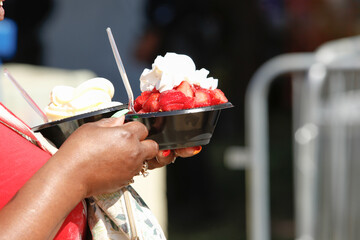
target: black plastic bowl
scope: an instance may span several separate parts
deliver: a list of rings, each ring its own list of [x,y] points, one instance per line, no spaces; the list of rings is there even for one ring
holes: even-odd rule
[[[205,145],[209,143],[217,123],[221,110],[234,107],[229,101],[228,103],[206,107],[172,111],[168,112],[162,112],[138,114],[126,114],[126,121],[138,121],[146,125],[149,131],[148,139],[152,139],[158,143],[160,149],[171,149]],[[52,142],[58,149],[64,141],[80,126],[85,123],[91,122],[110,117],[119,110],[128,108],[128,105],[122,105],[92,112],[56,121],[43,124],[32,128],[33,131],[42,133],[43,136]]]

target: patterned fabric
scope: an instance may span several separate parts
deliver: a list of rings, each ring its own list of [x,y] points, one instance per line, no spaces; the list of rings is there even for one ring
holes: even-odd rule
[[[94,240],[143,240],[167,240],[158,222],[148,207],[143,200],[131,186],[127,186],[115,193],[96,196],[88,200],[88,223]]]

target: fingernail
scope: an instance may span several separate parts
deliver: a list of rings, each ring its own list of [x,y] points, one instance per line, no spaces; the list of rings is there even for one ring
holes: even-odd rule
[[[114,118],[118,118],[124,115],[130,111],[127,109],[123,109],[118,111],[110,117]]]
[[[199,153],[200,151],[201,153],[202,147],[200,146],[196,146],[198,147],[194,147],[193,155],[195,155]]]
[[[162,152],[162,156],[165,157],[169,156],[171,152],[171,150],[163,150]]]

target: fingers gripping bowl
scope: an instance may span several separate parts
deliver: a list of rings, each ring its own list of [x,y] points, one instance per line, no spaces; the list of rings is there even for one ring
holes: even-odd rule
[[[233,107],[232,103],[228,102],[229,103],[198,108],[165,112],[159,112],[136,114],[127,114],[125,118],[127,122],[132,121],[138,121],[144,124],[149,131],[148,139],[152,139],[158,143],[161,150],[167,149],[171,149],[205,145],[209,143],[215,129],[221,110]],[[43,124],[32,128],[33,131],[41,133],[46,138],[52,142],[58,149],[66,139],[80,126],[86,123],[91,122],[110,117],[118,111],[123,109],[127,109],[128,105],[121,105],[79,115]]]
[[[148,138],[156,141],[161,149],[171,149],[205,145],[209,143],[218,120],[221,110],[233,107],[221,90],[217,88],[218,80],[208,76],[209,72],[205,69],[197,70],[195,65],[191,58],[185,55],[173,53],[167,53],[164,57],[158,56],[152,65],[152,69],[145,69],[140,77],[140,88],[143,93],[135,99],[133,114],[126,115],[126,121],[138,121],[146,125],[149,131]],[[45,110],[47,117],[51,122],[34,127],[33,130],[41,133],[58,147],[80,126],[85,123],[94,121],[111,116],[120,110],[129,108],[129,106],[111,100],[115,90],[110,80],[98,77],[87,81],[76,87],[62,86],[55,87],[51,93],[51,102]]]

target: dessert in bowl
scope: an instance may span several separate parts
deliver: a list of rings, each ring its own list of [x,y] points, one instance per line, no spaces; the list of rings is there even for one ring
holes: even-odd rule
[[[138,113],[157,112],[178,110],[196,108],[227,103],[228,101],[223,92],[217,88],[218,84],[218,80],[208,76],[209,71],[203,68],[197,71],[194,63],[191,58],[185,55],[173,53],[167,53],[164,57],[158,56],[152,65],[152,69],[145,69],[140,78],[140,88],[142,92],[140,96],[135,99],[134,109]]]
[[[49,121],[54,121],[68,118],[74,116],[102,109],[111,108],[123,104],[120,102],[112,101],[115,90],[113,84],[105,78],[97,77],[83,82],[78,87],[66,86],[55,86],[50,93],[50,103],[45,107],[44,111]]]
[[[131,112],[125,116],[126,121],[139,121],[146,125],[149,131],[148,138],[157,142],[160,149],[170,149],[204,145],[209,143],[216,126],[221,110],[233,107],[221,90],[216,88],[219,80],[207,77],[209,72],[204,69],[196,70],[193,61],[187,56],[168,52],[164,57],[160,56],[155,59],[152,69],[145,69],[140,78],[140,87],[143,93],[135,99],[135,112]],[[111,100],[114,93],[114,89],[110,81],[102,78],[98,78],[86,81],[76,88],[55,87],[51,94],[51,102],[45,111],[51,121],[33,128],[35,132],[40,132],[59,148],[68,136],[80,126],[85,123],[98,120],[105,117],[110,117],[120,110],[128,109],[128,106]]]

